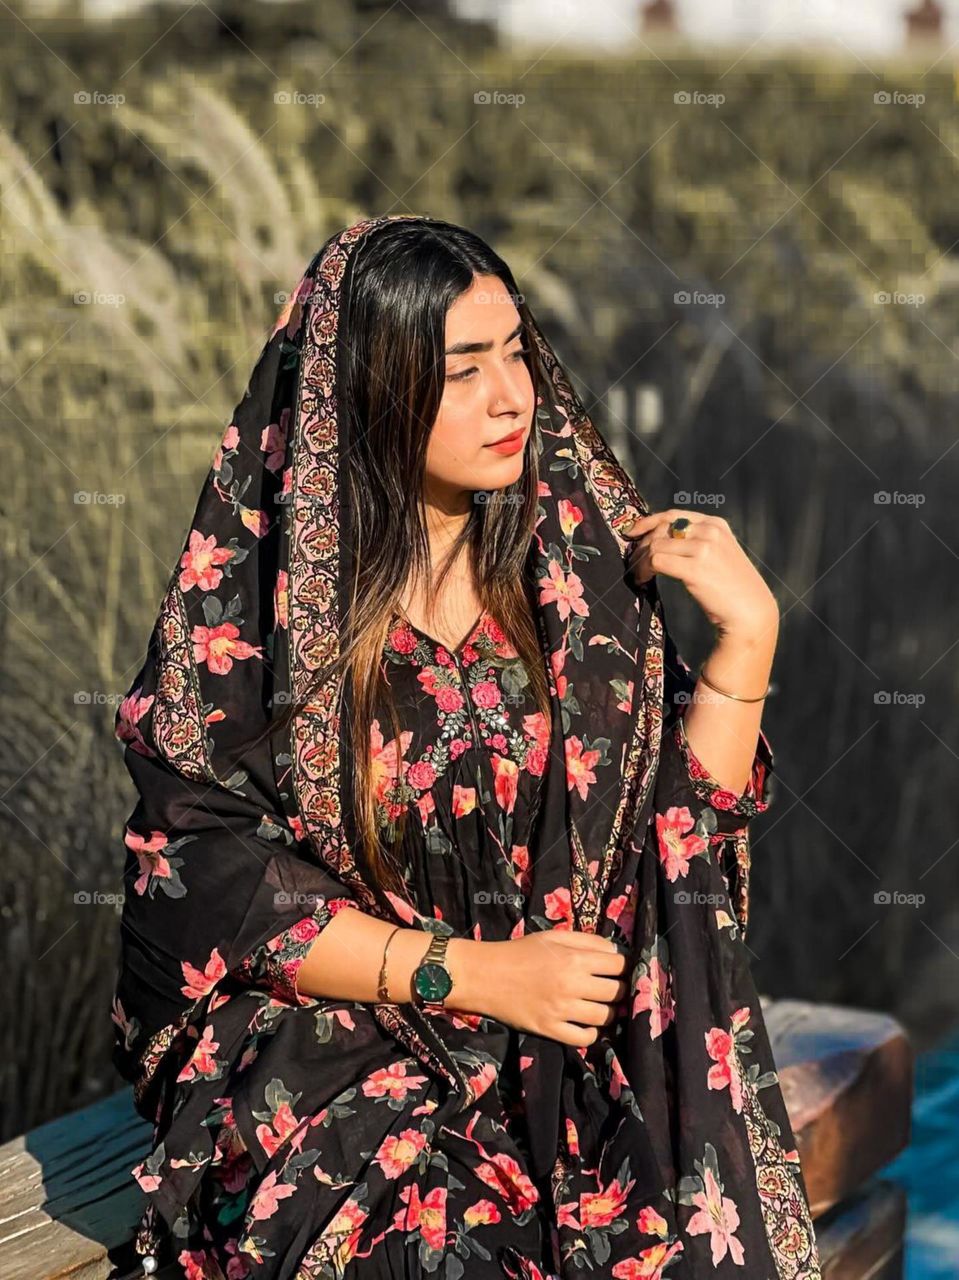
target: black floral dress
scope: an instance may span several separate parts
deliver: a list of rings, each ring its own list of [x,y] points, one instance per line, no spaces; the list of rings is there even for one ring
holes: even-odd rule
[[[435,1013],[475,1096],[472,1104],[436,1132],[437,1084],[398,1042],[390,1047],[366,1004],[305,997],[297,988],[297,970],[327,915],[350,904],[331,899],[251,953],[229,977],[207,1027],[178,1078],[178,1101],[164,1143],[132,1172],[145,1191],[177,1199],[180,1172],[196,1188],[178,1228],[182,1274],[195,1280],[234,1280],[264,1274],[310,1278],[415,1276],[552,1278],[569,1272],[569,1238],[578,1239],[584,1274],[609,1258],[609,1240],[633,1229],[662,1239],[610,1271],[624,1279],[684,1274],[681,1242],[667,1235],[665,1219],[651,1206],[627,1221],[625,1187],[616,1183],[563,1204],[563,1186],[531,1175],[523,1089],[524,1033],[490,1019],[447,1010]],[[518,932],[504,905],[522,899],[535,847],[538,808],[548,759],[548,726],[533,702],[520,657],[486,610],[454,652],[395,614],[383,660],[401,727],[398,738],[378,716],[371,726],[377,813],[386,834],[405,812],[405,877],[418,912],[476,940],[505,940]],[[763,808],[772,758],[764,735],[743,797],[724,792],[688,749],[681,720],[671,733],[662,768],[684,768],[691,792],[718,804],[723,848]],[[706,1165],[700,1208],[685,1230],[706,1235],[717,1276],[745,1273],[736,1205],[712,1181]],[[663,952],[633,974],[631,1016],[646,1019],[653,1040],[666,1032],[675,1008]],[[704,853],[702,838],[689,830],[688,810],[657,815],[662,866],[668,881],[683,879]],[[720,1028],[705,1029],[712,1068],[708,1088],[727,1092],[734,1108],[741,1110],[743,1087],[732,1037]],[[572,927],[568,888],[545,895],[546,918],[553,927]],[[615,1067],[609,1087],[625,1109],[631,1095]],[[208,1131],[207,1150],[196,1138]]]

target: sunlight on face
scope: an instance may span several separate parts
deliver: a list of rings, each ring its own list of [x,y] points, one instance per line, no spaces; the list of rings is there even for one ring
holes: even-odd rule
[[[454,507],[472,502],[472,491],[500,489],[517,481],[523,472],[526,447],[535,409],[532,378],[522,356],[524,345],[519,313],[503,282],[495,276],[478,276],[447,312],[445,338],[445,382],[442,400],[427,449],[426,486],[432,497]],[[520,432],[520,447],[514,452],[502,452],[490,447],[507,436]],[[486,348],[463,352],[463,345]]]

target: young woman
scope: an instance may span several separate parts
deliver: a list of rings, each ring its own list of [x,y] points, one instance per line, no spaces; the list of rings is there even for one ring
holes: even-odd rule
[[[759,722],[778,630],[776,602],[724,521],[697,512],[651,512],[589,420],[503,261],[473,233],[431,218],[396,215],[365,220],[332,236],[314,258],[267,342],[221,443],[160,611],[146,661],[117,718],[139,799],[129,823],[121,960],[114,1009],[117,1066],[133,1083],[137,1109],[155,1121],[154,1150],[132,1171],[149,1202],[137,1241],[148,1272],[171,1254],[187,1278],[559,1277],[812,1279],[821,1275],[802,1174],[746,955],[750,819],[768,806],[772,756]],[[655,574],[678,577],[717,627],[717,642],[697,680],[666,633]]]

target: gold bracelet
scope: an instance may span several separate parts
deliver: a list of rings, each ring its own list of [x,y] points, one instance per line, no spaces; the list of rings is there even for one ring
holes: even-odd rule
[[[378,1000],[382,1002],[389,1002],[389,996],[387,988],[386,968],[387,954],[390,943],[393,937],[403,926],[396,926],[387,939],[384,949],[383,957],[379,977],[377,995]]]
[[[706,676],[703,667],[700,667],[699,676],[707,686],[726,697],[745,702],[757,702],[766,698],[770,691],[772,685],[767,685],[767,690],[760,697],[748,698],[734,694],[720,688],[711,682]]]

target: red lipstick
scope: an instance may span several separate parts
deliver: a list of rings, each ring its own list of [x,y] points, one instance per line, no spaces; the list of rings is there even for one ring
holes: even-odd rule
[[[495,443],[484,446],[501,454],[508,455],[512,454],[523,448],[524,442],[525,429],[520,429]]]

